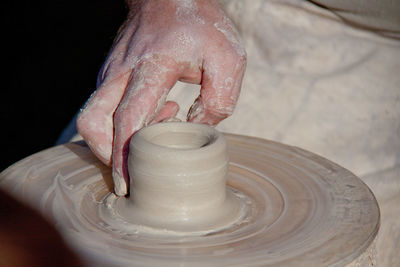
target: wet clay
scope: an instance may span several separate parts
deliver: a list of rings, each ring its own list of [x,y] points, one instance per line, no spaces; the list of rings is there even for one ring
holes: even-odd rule
[[[150,229],[159,229],[159,233],[139,227],[132,227],[133,223],[127,221],[125,214],[114,216],[105,212],[119,208],[109,209],[106,201],[113,191],[111,169],[102,164],[85,144],[71,143],[49,149],[31,156],[13,165],[0,174],[0,187],[38,210],[56,226],[64,238],[88,266],[204,266],[372,266],[375,259],[374,240],[379,228],[379,208],[375,198],[367,186],[351,172],[326,159],[302,149],[262,139],[225,133],[229,158],[227,177],[227,191],[246,205],[244,217],[222,229],[204,234],[189,235],[184,232],[162,234],[161,226],[156,225]],[[130,206],[135,191],[133,183],[131,195],[125,203]],[[158,142],[156,137],[152,142]]]
[[[242,198],[226,186],[228,162],[228,155],[224,136],[215,129],[205,125],[185,122],[169,122],[156,124],[142,129],[131,138],[128,164],[130,177],[130,194],[128,198],[118,197],[111,193],[104,200],[103,218],[111,224],[131,231],[135,229],[144,232],[157,234],[188,235],[202,235],[229,227],[244,217],[246,210]],[[116,225],[116,216],[122,224]]]

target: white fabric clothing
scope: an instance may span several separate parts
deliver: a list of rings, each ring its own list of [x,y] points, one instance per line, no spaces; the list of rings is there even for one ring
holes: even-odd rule
[[[381,226],[377,241],[378,259],[378,266],[400,266],[400,63],[400,41],[383,37],[375,33],[352,27],[345,23],[334,13],[309,2],[292,0],[281,1],[261,0],[244,1],[240,0],[225,1],[225,9],[240,31],[248,56],[248,62],[240,99],[233,115],[221,123],[217,128],[222,131],[264,138],[300,147],[323,156],[349,169],[367,183],[377,197],[381,211]],[[169,97],[180,102],[182,109],[179,114],[184,119],[188,108],[198,93],[198,87],[180,83],[175,86]]]

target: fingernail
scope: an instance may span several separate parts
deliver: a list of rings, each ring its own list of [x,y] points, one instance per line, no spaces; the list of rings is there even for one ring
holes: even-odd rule
[[[113,170],[112,176],[113,176],[115,194],[119,196],[123,196],[127,195],[127,186],[125,180],[122,175],[119,174],[118,171]]]
[[[200,99],[196,99],[196,100],[190,108],[187,117],[187,121],[199,122],[202,119],[198,117],[198,116],[202,113],[203,109]]]

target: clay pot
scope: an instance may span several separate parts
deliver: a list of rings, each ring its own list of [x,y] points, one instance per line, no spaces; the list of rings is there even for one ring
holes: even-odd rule
[[[232,196],[227,196],[226,177],[228,162],[228,155],[224,136],[213,128],[206,125],[180,122],[170,122],[158,124],[144,128],[134,135],[130,144],[130,154],[128,163],[131,180],[130,191],[130,204],[134,206],[134,210],[142,216],[141,223],[148,226],[165,228],[169,230],[190,231],[196,231],[220,227],[229,224],[238,217],[239,206]]]

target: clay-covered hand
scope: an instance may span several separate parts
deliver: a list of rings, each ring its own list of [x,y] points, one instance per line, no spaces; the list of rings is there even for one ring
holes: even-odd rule
[[[77,128],[91,149],[102,162],[113,167],[113,176],[116,195],[127,195],[129,178],[126,165],[129,140],[136,131],[150,123],[156,122],[175,116],[179,108],[176,102],[164,101],[169,91],[177,81],[201,84],[200,95],[192,106],[187,117],[188,121],[215,125],[232,113],[238,98],[246,63],[246,55],[234,26],[215,0],[164,0],[130,1],[130,15],[120,31],[98,77],[97,90],[88,101],[77,120]]]

